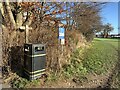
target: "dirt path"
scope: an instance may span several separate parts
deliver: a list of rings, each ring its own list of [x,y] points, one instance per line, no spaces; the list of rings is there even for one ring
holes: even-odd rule
[[[58,81],[58,82],[51,85],[48,85],[42,86],[42,88],[111,88],[111,86],[112,80],[114,76],[117,71],[116,70],[117,66],[115,66],[114,69],[103,75],[98,75],[92,74],[87,76],[88,80],[82,83],[78,82],[76,83],[71,80],[72,81]],[[38,89],[39,87],[39,86],[37,87]],[[40,87],[41,89],[41,85]]]
[[[109,81],[112,74],[111,70],[110,72],[109,72],[104,75],[98,75],[92,74],[87,76],[88,80],[82,83],[78,82],[73,82],[72,80],[70,81],[59,81],[56,83],[52,83],[52,85],[48,85],[42,86],[43,87],[41,88],[101,88],[99,87],[104,88],[108,87],[108,83],[107,82]],[[41,87],[39,87],[39,86],[35,88],[40,88],[42,87],[40,86]]]

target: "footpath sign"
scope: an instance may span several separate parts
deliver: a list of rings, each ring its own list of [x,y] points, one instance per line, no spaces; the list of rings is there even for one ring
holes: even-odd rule
[[[59,29],[59,39],[62,45],[66,44],[65,43],[65,29],[61,27]]]

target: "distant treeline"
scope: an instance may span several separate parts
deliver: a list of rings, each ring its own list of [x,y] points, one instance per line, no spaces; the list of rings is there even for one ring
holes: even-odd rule
[[[107,38],[119,38],[120,40],[120,34],[111,34],[110,36],[109,34]],[[96,35],[96,37],[100,38],[104,38],[104,36],[100,34],[101,35]]]

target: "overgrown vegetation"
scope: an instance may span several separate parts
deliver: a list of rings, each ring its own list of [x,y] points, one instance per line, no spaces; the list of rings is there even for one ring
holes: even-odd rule
[[[39,85],[40,85],[40,79],[30,81],[24,78],[18,77],[20,78],[15,78],[15,79],[11,81],[11,86],[14,88],[26,88],[35,87]]]
[[[65,77],[70,78],[74,76],[78,77],[83,76],[85,76],[86,72],[87,74],[87,70],[84,66],[83,68],[82,57],[83,59],[82,53],[83,49],[80,48],[78,49],[74,52],[73,53],[70,60],[70,63],[64,66],[64,68],[63,66],[64,70]]]
[[[52,84],[54,82],[58,83],[59,80],[63,79],[63,78],[67,80],[71,80],[76,83],[80,83],[79,84],[87,81],[88,79],[87,75],[92,74],[100,75],[108,73],[110,71],[115,71],[110,81],[109,81],[111,86],[109,87],[114,87],[114,88],[119,86],[120,82],[118,81],[120,80],[119,69],[118,65],[116,65],[118,62],[118,39],[97,39],[99,38],[93,40],[92,45],[88,45],[83,48],[79,48],[75,50],[71,56],[69,64],[65,64],[63,67],[63,69],[62,73],[57,72],[53,72],[49,73],[47,78],[45,78],[45,82],[44,83],[45,85],[50,84]],[[30,87],[35,87],[41,83],[40,79],[35,80],[31,81],[29,81],[25,79],[21,78],[16,78],[18,79],[15,79],[11,82],[12,86],[12,87],[19,88],[27,87],[32,86]]]

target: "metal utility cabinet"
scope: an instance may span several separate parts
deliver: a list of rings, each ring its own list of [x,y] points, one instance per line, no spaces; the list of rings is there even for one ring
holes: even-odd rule
[[[45,71],[46,58],[45,45],[43,44],[24,44],[24,74],[25,78],[26,78],[30,80],[36,79],[40,77],[41,77],[41,76]]]

